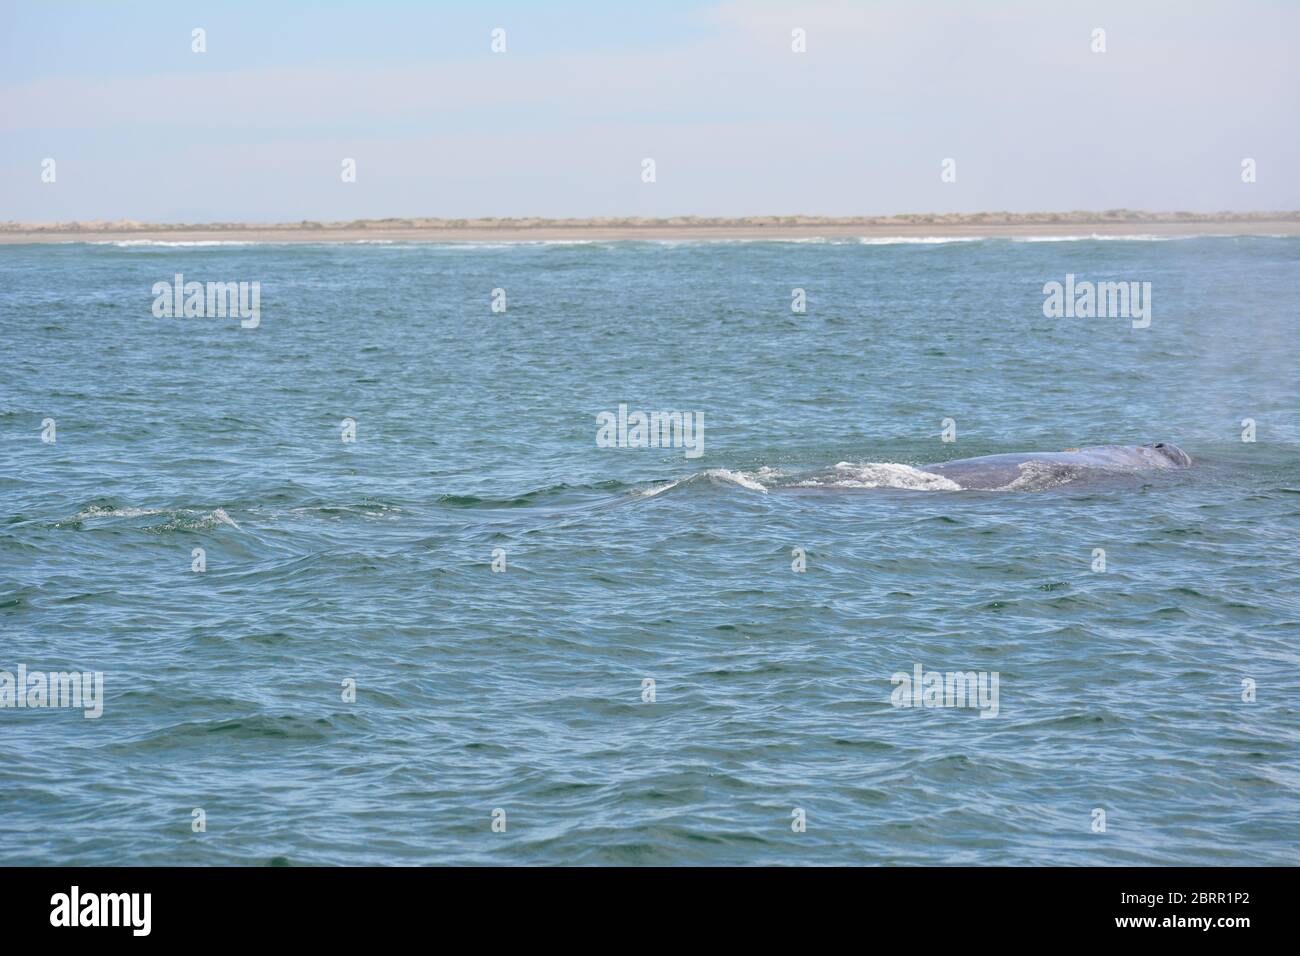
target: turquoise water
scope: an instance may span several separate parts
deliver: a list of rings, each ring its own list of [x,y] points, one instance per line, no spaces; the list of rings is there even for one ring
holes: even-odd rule
[[[1300,461],[1300,239],[1258,237],[1160,241],[948,242],[0,246],[0,626],[0,669],[103,671],[103,717],[66,709],[0,709],[0,836],[8,863],[136,864],[591,863],[1294,864],[1300,824]],[[1196,460],[1192,469],[997,492],[918,490],[909,466],[985,453],[1174,441]],[[1127,319],[1045,319],[1042,286],[1066,276],[1152,282],[1152,326],[1135,330]],[[188,280],[261,282],[259,327],[224,318],[154,318],[152,285],[182,272]],[[596,447],[597,415],[619,407],[703,413],[705,450]],[[998,709],[893,707],[891,674],[924,670],[998,673]],[[791,312],[793,288],[806,289],[807,313]],[[505,289],[507,312],[491,312],[492,289]],[[1243,418],[1256,421],[1257,442],[1241,441]],[[356,442],[341,441],[342,419],[356,421]]]

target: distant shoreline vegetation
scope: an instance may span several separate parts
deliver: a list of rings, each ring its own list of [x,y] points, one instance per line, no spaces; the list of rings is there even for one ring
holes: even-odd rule
[[[954,227],[964,229],[986,227],[1130,226],[1135,225],[1163,226],[1229,224],[1300,223],[1300,211],[1258,212],[1152,212],[1115,209],[1097,212],[1085,211],[1016,213],[1004,212],[907,214],[887,216],[774,216],[718,217],[682,216],[658,218],[628,217],[545,218],[541,217],[499,218],[398,217],[336,221],[170,223],[151,223],[128,219],[71,221],[58,223],[0,222],[0,233],[38,234],[43,233],[283,232],[348,231],[402,232],[435,231],[515,232],[531,230],[661,230],[722,229],[737,230],[833,228],[863,228],[875,231],[881,228]]]

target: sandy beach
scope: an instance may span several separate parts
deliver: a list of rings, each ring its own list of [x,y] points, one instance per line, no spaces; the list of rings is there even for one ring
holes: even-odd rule
[[[0,222],[0,243],[38,243],[146,241],[196,242],[215,241],[272,242],[438,241],[671,240],[705,240],[927,237],[960,238],[1157,235],[1162,236],[1226,235],[1300,235],[1300,212],[1188,214],[1118,210],[1101,213],[995,213],[866,217],[756,217],[732,218],[682,217],[668,218],[486,219],[389,218],[340,222],[167,224],[127,220],[54,223]]]

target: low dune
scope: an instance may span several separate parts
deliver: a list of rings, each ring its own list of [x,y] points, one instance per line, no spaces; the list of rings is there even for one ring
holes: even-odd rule
[[[665,218],[611,217],[560,219],[532,218],[492,218],[458,219],[420,217],[274,223],[225,222],[211,223],[148,223],[130,219],[77,221],[58,223],[0,222],[0,243],[145,240],[198,241],[210,240],[307,242],[373,240],[439,241],[593,239],[688,239],[928,236],[959,237],[1117,235],[1300,234],[1300,212],[1232,213],[1147,212],[1119,209],[1100,212],[986,213],[911,214],[877,217],[755,216],[736,218],[682,216]]]

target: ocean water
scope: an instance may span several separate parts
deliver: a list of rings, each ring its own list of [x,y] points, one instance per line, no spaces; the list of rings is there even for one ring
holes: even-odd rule
[[[273,245],[88,244],[0,246],[0,670],[103,672],[103,716],[66,708],[0,708],[0,838],[6,864],[1295,864],[1300,843],[1300,238],[1110,239],[1049,242],[657,242]],[[1194,457],[1191,469],[976,492],[937,486],[914,466],[987,453],[1172,440]],[[259,281],[259,327],[228,318],[154,318],[152,286],[182,272],[187,281]],[[1044,282],[1081,279],[1151,282],[1152,320],[1044,317]],[[702,413],[704,449],[597,447],[597,416],[619,408]],[[997,708],[894,706],[894,675],[929,671],[998,674]],[[792,289],[806,290],[807,312],[792,312]],[[505,289],[506,312],[491,311],[492,289]]]

